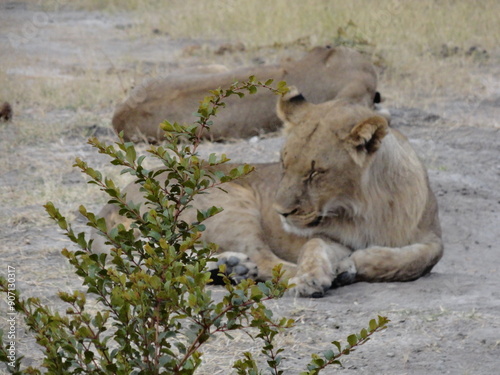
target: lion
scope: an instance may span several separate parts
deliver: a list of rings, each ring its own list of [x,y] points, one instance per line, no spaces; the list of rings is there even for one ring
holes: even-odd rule
[[[277,81],[285,80],[288,84],[298,86],[307,98],[314,103],[324,102],[337,98],[343,98],[372,107],[380,97],[376,92],[377,76],[374,68],[369,59],[355,50],[344,47],[316,47],[298,61],[284,61],[278,65],[265,65],[242,68],[232,71],[224,71],[220,69],[170,76],[151,80],[133,90],[128,98],[116,107],[112,120],[113,129],[118,133],[123,132],[124,140],[137,142],[144,140],[155,142],[162,140],[163,132],[159,127],[160,123],[167,119],[172,122],[192,124],[196,119],[192,111],[211,90],[218,87],[227,88],[235,81],[245,81],[252,75],[261,80],[273,79]],[[205,135],[215,141],[250,137],[279,130],[281,123],[275,112],[275,99],[269,90],[261,90],[242,101],[235,97],[230,97],[224,100],[227,105],[227,109],[218,113],[210,132]]]
[[[224,207],[223,211],[206,221],[202,239],[220,245],[219,262],[228,264],[227,272],[237,281],[248,277],[258,280],[270,279],[275,266],[281,263],[286,275],[295,286],[292,290],[296,295],[307,297],[322,297],[329,288],[360,281],[377,282],[414,280],[428,273],[442,256],[443,251],[437,201],[430,187],[426,170],[405,136],[395,129],[389,127],[386,118],[367,107],[344,99],[337,99],[319,104],[310,103],[295,89],[279,100],[277,113],[286,124],[286,136],[280,163],[258,164],[250,175],[226,184],[223,191],[215,189],[208,194],[195,196],[194,206],[183,218],[189,222],[196,222],[196,209],[205,209],[214,205]],[[121,220],[116,207],[108,204],[100,213],[111,227]],[[130,184],[125,190],[128,200],[138,203],[144,200],[137,184]]]

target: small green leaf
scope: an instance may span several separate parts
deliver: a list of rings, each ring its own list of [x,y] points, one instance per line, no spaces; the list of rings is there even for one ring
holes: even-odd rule
[[[135,162],[136,156],[136,151],[132,143],[127,143],[126,146],[127,146],[126,151],[126,159],[129,163],[133,164]]]
[[[360,332],[360,336],[363,340],[364,339],[368,336],[368,333],[366,329],[364,327]]]
[[[323,353],[323,354],[326,360],[329,361],[335,357],[335,355],[333,351],[332,350],[328,350]]]
[[[84,352],[85,359],[85,363],[87,363],[87,364],[91,362],[94,358],[94,353],[91,351],[88,350]]]
[[[354,334],[353,334],[349,336],[348,335],[347,340],[348,342],[351,347],[357,346],[356,345],[358,342],[357,336]]]
[[[340,342],[336,341],[333,341],[332,344],[337,348],[340,353],[341,349],[342,351],[341,346]]]

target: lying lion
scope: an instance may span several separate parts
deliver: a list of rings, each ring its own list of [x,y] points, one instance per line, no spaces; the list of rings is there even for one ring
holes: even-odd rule
[[[298,295],[320,297],[332,286],[348,284],[357,281],[403,281],[414,280],[429,272],[442,256],[443,248],[436,199],[429,186],[426,171],[405,136],[388,126],[386,119],[366,107],[340,99],[316,105],[308,102],[295,90],[278,101],[278,114],[286,124],[287,136],[281,155],[281,163],[257,165],[254,173],[224,186],[226,193],[214,188],[209,195],[200,195],[195,198],[195,208],[205,209],[214,205],[224,207],[223,212],[207,220],[203,239],[220,245],[219,262],[226,262],[235,273],[235,280],[247,277],[263,280],[271,278],[273,267],[281,262]],[[106,218],[108,225],[115,225],[120,219],[116,206],[108,205],[103,208],[100,215]],[[128,199],[136,203],[144,200],[137,184],[130,184],[125,190]],[[189,222],[197,221],[194,208],[183,218]]]
[[[159,124],[166,119],[180,123],[192,123],[196,120],[193,110],[211,89],[219,87],[227,88],[235,81],[245,81],[252,75],[261,80],[273,79],[278,80],[285,80],[288,84],[297,86],[311,102],[319,103],[338,98],[343,98],[372,107],[376,96],[377,77],[374,68],[368,59],[354,50],[343,47],[316,47],[299,61],[286,61],[279,65],[265,65],[222,72],[219,65],[214,71],[177,76],[170,76],[151,81],[133,90],[128,98],[116,108],[112,121],[113,128],[118,133],[123,131],[125,140],[130,141],[157,141],[162,139],[163,132],[159,128]],[[232,96],[226,100],[227,108],[218,114],[211,129],[207,136],[214,140],[237,138],[248,138],[262,133],[276,131],[281,123],[275,112],[275,96],[267,90],[263,90],[243,100]]]

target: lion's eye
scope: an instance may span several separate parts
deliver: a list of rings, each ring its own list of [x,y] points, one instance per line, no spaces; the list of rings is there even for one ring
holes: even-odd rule
[[[323,170],[318,169],[316,170],[311,170],[308,176],[308,180],[311,181],[318,176],[326,172]]]
[[[284,150],[280,153],[280,163],[282,168],[285,169],[284,166],[285,168],[285,157],[287,156],[287,152],[288,151]]]
[[[315,171],[311,171],[309,179],[310,178],[311,180],[315,177],[320,173],[318,170],[313,170]]]
[[[305,182],[311,182],[313,179],[322,174],[325,173],[325,170],[318,168],[315,167],[315,161],[312,161],[311,166],[311,168],[308,174],[304,179]]]

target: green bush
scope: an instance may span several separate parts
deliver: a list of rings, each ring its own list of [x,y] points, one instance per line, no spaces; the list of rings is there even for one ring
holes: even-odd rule
[[[166,122],[161,125],[167,134],[164,146],[151,146],[147,153],[162,162],[162,168],[149,170],[143,166],[144,156],[137,157],[134,145],[120,140],[115,146],[103,144],[93,137],[89,141],[98,151],[111,157],[111,163],[123,167],[122,173],[130,173],[140,185],[150,209],[141,216],[138,206],[126,203],[126,198],[115,183],[77,158],[75,165],[90,177],[90,181],[110,196],[109,202],[119,206],[120,214],[132,220],[130,229],[122,225],[108,231],[105,221],[81,206],[79,211],[88,220],[86,224],[105,236],[110,249],[108,253],[97,253],[92,250],[92,240],[87,240],[85,233],[75,233],[66,219],[50,201],[45,206],[47,211],[79,249],[74,251],[65,248],[62,252],[82,280],[86,291],[59,292],[59,298],[69,306],[64,314],[45,306],[36,298],[21,299],[17,291],[9,301],[8,308],[22,315],[44,353],[43,372],[50,374],[193,374],[202,362],[201,347],[213,336],[243,329],[253,337],[262,340],[262,352],[270,374],[282,374],[280,367],[284,348],[276,348],[274,339],[282,330],[293,326],[293,320],[275,317],[265,304],[266,300],[280,298],[289,287],[279,266],[275,267],[273,279],[263,283],[245,280],[237,285],[232,284],[221,266],[220,273],[227,292],[221,302],[215,302],[206,286],[212,279],[206,263],[214,260],[216,245],[203,243],[200,238],[204,228],[203,221],[219,212],[221,208],[213,207],[205,211],[198,211],[197,222],[189,223],[182,220],[181,213],[189,207],[194,196],[251,172],[252,166],[242,165],[226,174],[206,167],[224,163],[229,159],[212,155],[204,161],[196,153],[202,134],[211,126],[210,118],[224,105],[223,99],[231,95],[244,96],[244,92],[253,93],[261,86],[283,95],[288,89],[283,81],[274,88],[269,87],[272,81],[261,83],[252,77],[245,83],[236,83],[227,90],[215,90],[202,102],[198,111],[199,120],[192,127]],[[367,341],[372,334],[385,328],[388,319],[380,317],[371,321],[368,328],[348,337],[344,348],[335,340],[331,349],[321,354],[314,354],[304,374],[316,374],[328,365],[340,363],[339,358]],[[11,359],[7,342],[0,336],[0,361],[5,363],[11,374],[41,374],[42,370],[29,367],[21,370],[22,358]],[[248,351],[232,365],[238,374],[260,374],[257,363]],[[170,184],[162,184],[154,177],[167,172]],[[89,311],[87,297],[98,303],[98,310]],[[9,293],[7,280],[0,279],[0,290]]]

